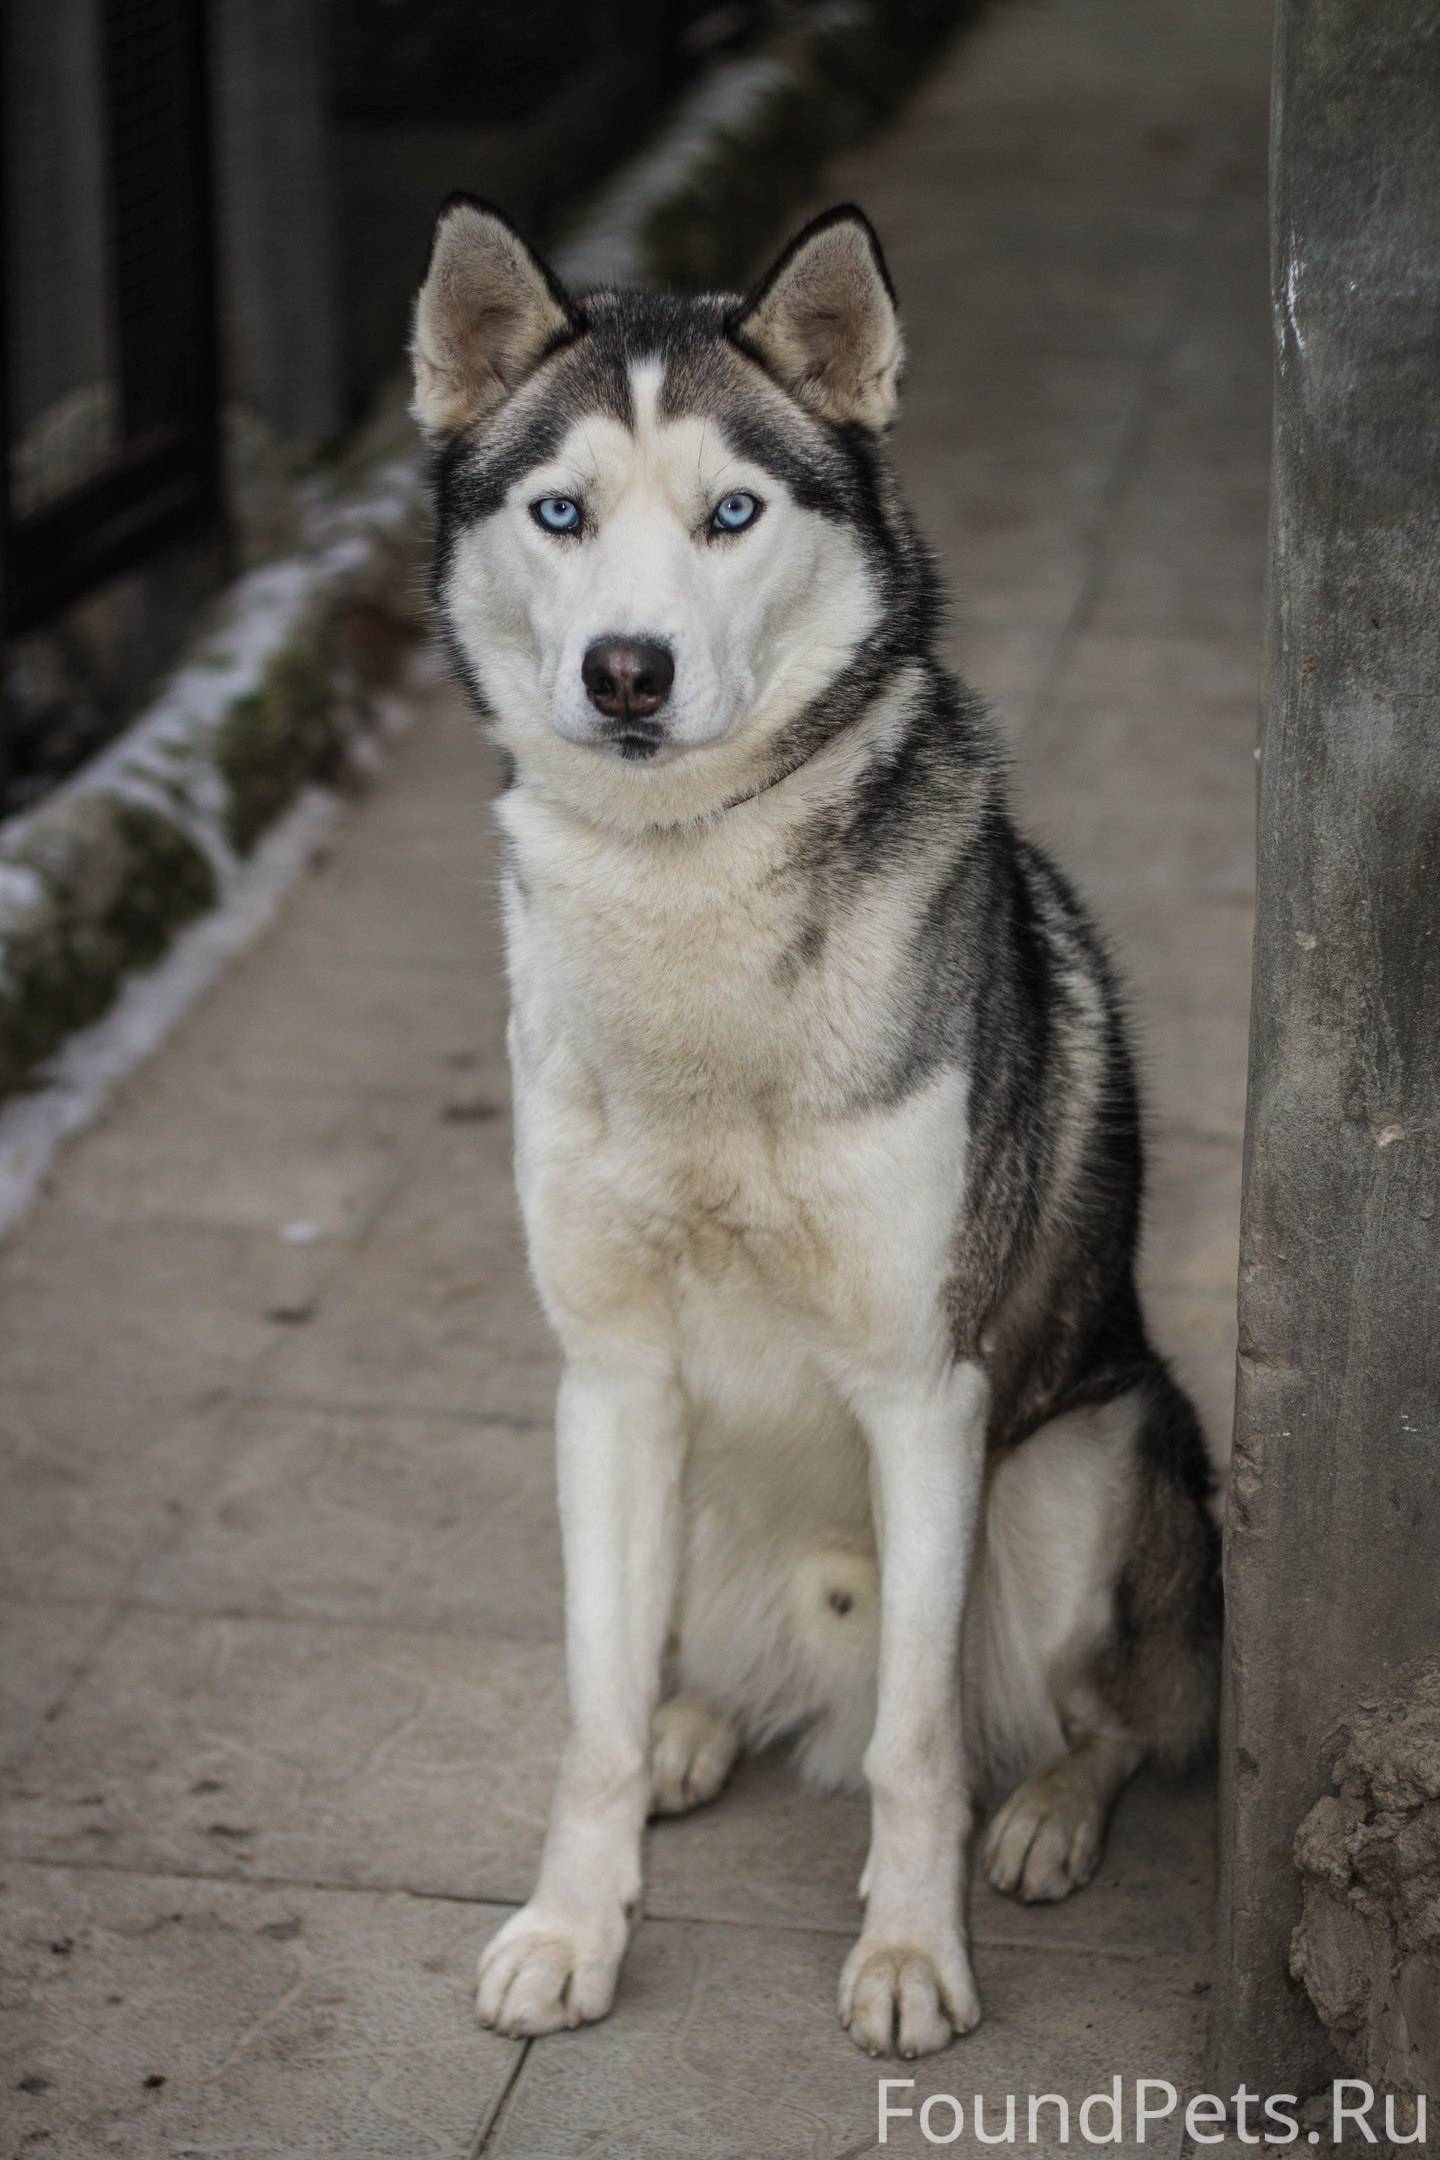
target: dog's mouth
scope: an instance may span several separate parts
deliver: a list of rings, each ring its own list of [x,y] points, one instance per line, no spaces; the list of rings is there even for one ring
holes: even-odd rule
[[[601,740],[604,746],[618,751],[621,758],[628,762],[643,762],[654,758],[665,744],[665,730],[662,724],[632,716],[609,723],[601,732]]]

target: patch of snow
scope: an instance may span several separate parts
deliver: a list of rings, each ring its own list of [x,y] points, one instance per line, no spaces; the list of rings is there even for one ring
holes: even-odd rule
[[[43,900],[44,886],[38,873],[29,866],[0,859],[0,935],[6,918],[27,913]]]

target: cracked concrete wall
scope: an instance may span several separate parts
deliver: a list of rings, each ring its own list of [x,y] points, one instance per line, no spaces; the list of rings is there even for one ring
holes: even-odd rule
[[[1412,2130],[1417,2093],[1440,2099],[1440,1665],[1429,1665],[1395,1696],[1366,1703],[1342,1735],[1333,1775],[1338,1791],[1319,1800],[1302,1824],[1294,1853],[1302,1884],[1302,1917],[1291,1943],[1291,1964],[1346,2067],[1408,2103],[1396,2126]]]
[[[1272,152],[1272,286],[1276,368],[1269,683],[1261,746],[1257,917],[1240,1281],[1240,1353],[1227,1560],[1228,1638],[1222,1772],[1222,1898],[1214,2089],[1319,2086],[1331,2070],[1328,2042],[1288,1969],[1300,1889],[1289,1859],[1298,1825],[1328,1786],[1329,1736],[1358,1699],[1440,1644],[1440,1332],[1434,1323],[1440,1189],[1440,742],[1434,716],[1440,669],[1440,507],[1432,479],[1440,452],[1440,129],[1440,41],[1430,0],[1279,0]]]

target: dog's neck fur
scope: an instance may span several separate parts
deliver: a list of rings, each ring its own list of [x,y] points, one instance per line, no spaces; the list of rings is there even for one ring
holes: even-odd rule
[[[905,953],[937,884],[993,802],[998,783],[992,763],[943,755],[926,795],[926,823],[942,818],[948,845],[929,849],[920,830],[882,878],[873,876],[863,848],[865,778],[901,759],[932,704],[937,673],[915,662],[784,777],[725,810],[683,824],[629,831],[593,821],[520,775],[498,805],[508,847],[507,911],[518,1038],[535,1048],[559,1045],[653,1113],[663,1102],[686,1110],[729,1102],[750,1116],[762,1100],[772,1120],[834,1113],[875,1097],[890,1035],[889,1002]]]

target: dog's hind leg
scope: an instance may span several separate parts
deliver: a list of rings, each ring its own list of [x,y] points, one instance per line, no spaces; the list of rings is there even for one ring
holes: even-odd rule
[[[1213,1723],[1218,1639],[1217,1540],[1208,1509],[1209,1474],[1199,1428],[1189,1403],[1159,1364],[1145,1382],[1108,1405],[1063,1416],[1025,1441],[995,1473],[988,1501],[984,1571],[967,1629],[967,1653],[979,1662],[989,1753],[998,1766],[1022,1775],[988,1826],[982,1857],[992,1885],[1027,1902],[1055,1901],[1089,1881],[1099,1863],[1110,1813],[1121,1790],[1145,1759],[1181,1762],[1204,1746]]]
[[[680,1693],[669,1698],[658,1710],[653,1725],[651,1813],[658,1816],[680,1814],[716,1798],[728,1779],[741,1749],[738,1721],[696,1693]]]

